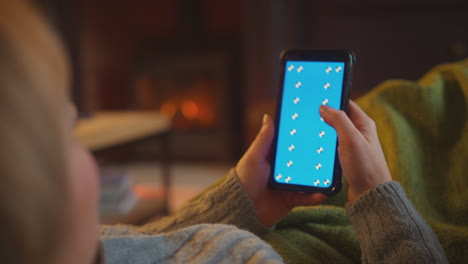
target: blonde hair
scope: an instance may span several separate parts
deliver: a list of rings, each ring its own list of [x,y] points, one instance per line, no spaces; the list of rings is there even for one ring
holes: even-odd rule
[[[0,235],[0,260],[4,263],[56,263],[57,253],[64,244],[66,232],[68,196],[69,191],[65,155],[65,112],[67,76],[67,64],[60,42],[35,9],[23,0],[0,0],[0,183],[0,227],[3,231]]]

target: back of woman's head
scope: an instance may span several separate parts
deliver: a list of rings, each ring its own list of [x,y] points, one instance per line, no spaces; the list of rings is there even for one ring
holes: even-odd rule
[[[0,237],[0,259],[2,263],[53,263],[57,261],[57,253],[64,243],[67,219],[68,188],[64,138],[67,76],[67,65],[61,45],[39,14],[23,0],[0,0],[0,183],[0,226],[2,230]]]

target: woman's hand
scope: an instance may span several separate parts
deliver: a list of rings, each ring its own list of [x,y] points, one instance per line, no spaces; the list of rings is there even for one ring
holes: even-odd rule
[[[377,134],[376,127],[374,121],[363,112],[355,102],[350,101],[349,108],[349,117],[342,111],[334,109],[328,106],[320,106],[320,114],[325,121],[337,131],[339,145],[338,150],[341,166],[348,185],[348,194],[347,192],[348,201],[352,201],[359,197],[363,193],[379,184],[383,184],[392,180]]]
[[[273,190],[268,185],[268,180],[271,170],[268,160],[268,154],[270,150],[275,128],[270,116],[264,115],[262,127],[256,138],[248,150],[237,164],[235,169],[241,183],[247,191],[255,206],[259,222],[266,227],[270,227],[286,216],[293,207],[303,205],[316,205],[321,203],[325,200],[326,196],[318,193],[312,194],[305,194],[296,192]]]

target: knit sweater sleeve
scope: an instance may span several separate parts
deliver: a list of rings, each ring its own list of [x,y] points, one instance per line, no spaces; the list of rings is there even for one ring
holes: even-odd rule
[[[247,263],[267,263],[278,264],[283,263],[282,258],[275,252],[271,246],[267,244],[258,237],[247,231],[239,229],[233,226],[218,224],[204,224],[192,226],[175,231],[153,235],[136,234],[138,233],[106,236],[102,237],[103,255],[106,263],[121,264],[131,263],[138,264],[163,263],[207,263],[211,264],[224,263],[228,264]]]
[[[215,223],[233,225],[258,235],[268,230],[260,224],[256,217],[256,213],[254,205],[249,196],[239,181],[234,169],[231,169],[228,173],[223,182],[214,186],[195,199],[189,202],[174,214],[164,218],[158,221],[147,224],[134,230],[139,233],[150,234],[172,231],[198,224],[211,224]]]
[[[106,263],[167,263],[283,263],[282,258],[267,244],[259,238],[246,230],[259,234],[267,230],[257,220],[253,203],[236,176],[235,171],[231,170],[222,182],[205,191],[197,198],[187,203],[184,207],[174,214],[158,221],[147,224],[141,227],[120,225],[121,226],[101,226],[101,237]]]
[[[396,182],[390,182],[378,186],[370,190],[354,201],[346,204],[346,210],[353,226],[360,240],[362,259],[362,263],[448,263],[443,250],[436,236],[429,226],[422,218],[407,198],[401,186]]]

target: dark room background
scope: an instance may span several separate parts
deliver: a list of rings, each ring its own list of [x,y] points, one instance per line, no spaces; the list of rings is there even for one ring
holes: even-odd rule
[[[468,56],[468,3],[462,0],[324,1],[298,0],[104,0],[40,0],[39,2],[65,41],[73,64],[72,95],[83,117],[104,110],[158,110],[173,119],[175,158],[188,159],[236,160],[241,155],[258,130],[263,113],[273,113],[278,84],[279,54],[283,48],[352,49],[358,58],[353,78],[352,98],[357,98],[387,79],[403,79],[416,80],[437,64],[463,59]],[[203,152],[205,144],[215,145],[216,149],[207,147]],[[190,144],[199,140],[202,145]]]

